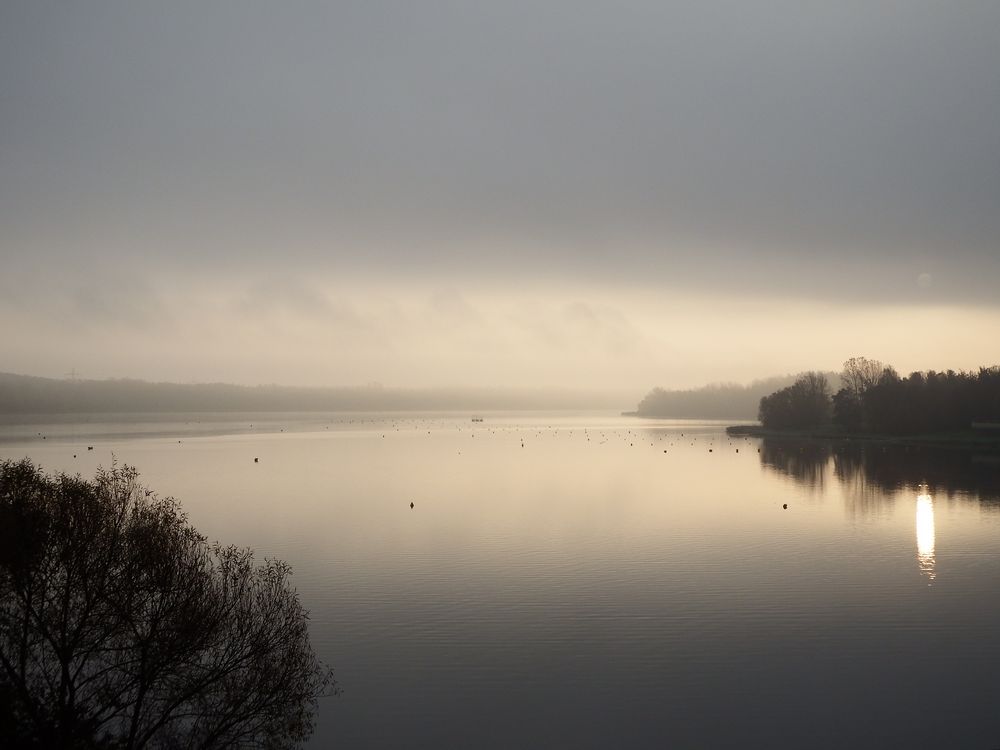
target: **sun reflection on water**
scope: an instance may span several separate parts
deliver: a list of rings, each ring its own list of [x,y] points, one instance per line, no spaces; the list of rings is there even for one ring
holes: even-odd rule
[[[935,578],[935,530],[933,500],[926,486],[921,486],[916,505],[916,533],[918,566],[923,574],[932,582]]]

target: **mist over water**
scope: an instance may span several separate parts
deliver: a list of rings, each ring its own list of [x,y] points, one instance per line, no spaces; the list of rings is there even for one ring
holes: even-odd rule
[[[115,460],[136,465],[151,488],[180,498],[194,525],[214,540],[254,546],[259,555],[286,558],[311,619],[312,639],[322,658],[333,664],[345,694],[323,701],[312,746],[383,747],[720,747],[990,747],[1000,736],[995,675],[1000,664],[995,585],[1000,578],[1000,486],[990,457],[956,451],[840,449],[828,444],[729,439],[720,423],[660,421],[566,413],[489,414],[476,423],[467,415],[343,415],[318,418],[274,414],[267,421],[219,420],[206,425],[117,423],[4,427],[0,458],[30,456],[47,468],[88,473]]]
[[[47,469],[93,475],[97,467],[133,463],[152,490],[178,497],[199,532],[291,563],[319,655],[335,667],[344,695],[322,702],[313,747],[420,748],[984,748],[1000,746],[1000,553],[1000,468],[995,455],[1000,317],[1000,2],[849,3],[544,0],[491,2],[176,0],[166,3],[2,1],[0,12],[0,459],[29,457]],[[790,396],[805,396],[812,424],[888,434],[959,430],[993,452],[726,437],[725,422],[668,421],[620,416],[723,418],[801,429]],[[830,416],[820,375],[835,377],[845,360],[876,365],[881,398],[842,391]],[[810,390],[781,391],[806,372]]]

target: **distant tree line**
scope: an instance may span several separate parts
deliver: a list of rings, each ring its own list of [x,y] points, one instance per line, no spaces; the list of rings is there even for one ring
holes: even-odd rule
[[[973,372],[915,372],[903,378],[891,366],[863,357],[855,357],[846,361],[840,377],[843,387],[831,396],[827,379],[820,373],[806,373],[793,384],[761,398],[758,417],[764,427],[775,429],[798,429],[833,426],[850,433],[907,434],[931,433],[969,429],[973,422],[1000,422],[1000,367],[983,367]]]
[[[728,383],[710,384],[699,388],[683,390],[668,390],[657,387],[650,391],[638,404],[635,414],[641,416],[674,419],[752,419],[756,415],[760,399],[775,390],[793,384],[797,375],[783,375],[757,380],[747,385]]]
[[[154,413],[187,412],[294,412],[533,409],[616,408],[621,401],[613,394],[552,388],[396,388],[373,385],[353,387],[298,387],[271,385],[248,386],[220,383],[189,384],[122,379],[96,380],[74,379],[63,380],[6,373],[0,373],[0,414]]]

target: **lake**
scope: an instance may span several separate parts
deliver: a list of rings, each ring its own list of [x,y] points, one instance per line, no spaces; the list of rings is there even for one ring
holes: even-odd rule
[[[485,414],[475,423],[469,414],[207,415],[7,419],[0,427],[0,458],[31,458],[46,468],[88,475],[114,461],[135,465],[148,487],[179,499],[195,526],[213,540],[254,547],[260,557],[282,557],[294,565],[294,583],[310,612],[313,643],[322,659],[333,665],[344,695],[322,701],[312,746],[355,748],[723,748],[727,747],[864,748],[1000,748],[1000,463],[994,453],[728,438],[721,423],[645,420],[602,414]]]

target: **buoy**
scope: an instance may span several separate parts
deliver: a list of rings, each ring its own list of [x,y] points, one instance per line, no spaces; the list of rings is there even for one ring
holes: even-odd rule
[[[788,506],[787,503],[785,504],[783,504],[783,509],[787,509]]]
[[[410,507],[412,509],[414,508],[414,504],[411,500]]]
[[[259,458],[255,457],[254,459],[254,463],[258,463],[259,462]]]

